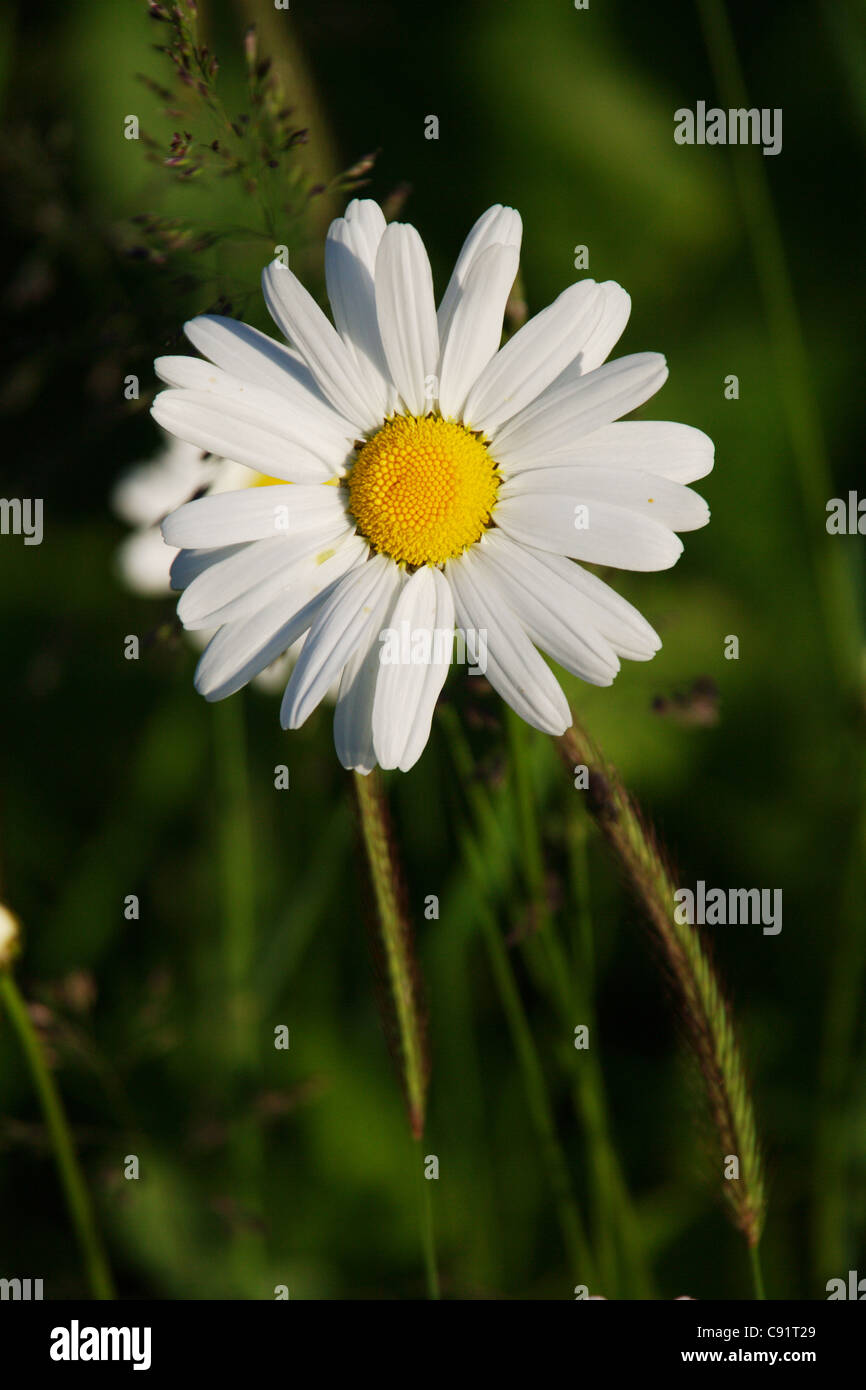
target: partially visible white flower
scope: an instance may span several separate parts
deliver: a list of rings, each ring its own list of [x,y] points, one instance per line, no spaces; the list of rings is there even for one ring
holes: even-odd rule
[[[11,965],[17,954],[20,944],[20,925],[17,918],[4,905],[0,903],[0,969],[6,969]]]
[[[116,569],[125,587],[145,597],[168,597],[172,592],[171,569],[179,550],[164,541],[160,525],[167,515],[198,495],[211,496],[263,484],[266,480],[242,465],[212,455],[163,431],[164,446],[152,459],[133,466],[116,484],[110,500],[116,514],[134,528],[121,543],[116,554]],[[279,658],[258,675],[255,683],[262,689],[276,691],[284,685],[303,643],[301,638],[284,657]],[[195,645],[202,649],[214,634],[212,629],[189,634]]]
[[[134,592],[151,597],[167,596],[171,592],[170,571],[177,549],[166,544],[162,537],[160,525],[165,516],[198,494],[216,489],[221,461],[205,454],[202,450],[170,435],[166,435],[163,449],[152,459],[133,466],[117,483],[111,495],[111,505],[117,515],[135,529],[119,546],[116,559],[118,573],[126,586]],[[241,470],[247,478],[236,478],[230,486],[241,487],[251,476],[248,470]]]
[[[280,480],[269,487],[203,498],[181,507],[162,526],[168,542],[183,548],[172,569],[180,618],[189,630],[219,628],[196,668],[196,688],[209,700],[224,699],[248,683],[288,643],[307,636],[282,700],[282,727],[300,727],[336,679],[340,684],[333,728],[338,756],[347,769],[410,768],[422,753],[450,660],[436,634],[485,634],[487,680],[524,720],[542,731],[561,735],[572,721],[566,696],[538,648],[588,683],[610,685],[621,659],[649,660],[661,641],[642,615],[579,562],[643,571],[669,568],[683,551],[677,534],[706,524],[708,505],[686,486],[712,470],[713,444],[699,429],[667,422],[619,422],[657,392],[668,376],[665,359],[650,351],[606,362],[629,317],[630,297],[614,282],[573,284],[500,348],[505,305],[517,272],[522,225],[516,210],[496,205],[479,218],[466,240],[437,312],[429,260],[413,226],[386,222],[378,204],[354,200],[328,231],[324,263],[333,324],[290,270],[276,260],[263,271],[264,301],[291,348],[233,320],[207,315],[186,324],[186,335],[203,357],[163,357],[155,368],[168,387],[151,407],[156,421],[178,437]],[[386,663],[382,635],[405,627],[438,656]]]

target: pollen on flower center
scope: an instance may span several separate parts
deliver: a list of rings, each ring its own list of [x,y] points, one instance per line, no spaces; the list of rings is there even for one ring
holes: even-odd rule
[[[454,422],[432,414],[424,417],[397,416],[390,420],[361,448],[348,477],[350,504],[359,532],[379,551],[397,561],[413,566],[443,563],[479,540],[489,522],[500,480],[495,461],[480,438]]]

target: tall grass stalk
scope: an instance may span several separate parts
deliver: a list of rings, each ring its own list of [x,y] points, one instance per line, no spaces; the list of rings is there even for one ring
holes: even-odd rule
[[[45,1059],[41,1043],[9,967],[1,967],[0,972],[0,997],[25,1055],[44,1118],[71,1221],[76,1234],[92,1296],[98,1300],[111,1300],[115,1296],[109,1264],[97,1227],[88,1191],[79,1163],[59,1090]]]
[[[693,925],[677,922],[674,911],[675,882],[653,835],[619,777],[576,720],[572,728],[556,741],[562,758],[571,774],[578,765],[589,769],[588,805],[646,912],[680,994],[683,1014],[700,1067],[719,1141],[718,1171],[721,1178],[725,1159],[731,1154],[739,1159],[739,1177],[721,1181],[735,1222],[751,1248],[758,1247],[763,1227],[765,1211],[764,1181],[755,1119],[731,1015],[699,933]]]
[[[261,50],[271,59],[284,91],[291,94],[291,104],[299,122],[314,131],[314,138],[303,148],[301,161],[310,179],[321,187],[321,194],[311,203],[310,219],[319,232],[323,232],[331,219],[342,211],[333,181],[338,171],[334,142],[324,108],[304,58],[302,46],[297,42],[292,18],[272,5],[262,5],[259,0],[233,0],[233,8],[244,23],[256,29],[261,40]]]

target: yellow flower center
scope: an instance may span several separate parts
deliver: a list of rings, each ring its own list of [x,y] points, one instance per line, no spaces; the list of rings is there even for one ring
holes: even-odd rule
[[[481,439],[461,425],[432,414],[424,417],[397,416],[389,420],[360,450],[348,477],[350,505],[358,530],[374,548],[398,562],[417,567],[426,564],[436,565],[458,555],[479,540],[489,522],[500,480],[496,464]]]

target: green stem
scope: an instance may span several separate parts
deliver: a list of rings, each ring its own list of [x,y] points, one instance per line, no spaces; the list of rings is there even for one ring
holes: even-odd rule
[[[420,1180],[422,1189],[421,1196],[421,1230],[428,1298],[434,1301],[440,1301],[440,1286],[437,1266],[432,1188],[435,1180],[426,1178],[422,1168]]]
[[[419,1142],[424,1132],[429,1067],[425,1021],[410,926],[404,904],[405,893],[401,869],[393,844],[387,807],[378,770],[366,775],[352,774],[362,833],[377,909],[379,939],[387,976],[389,1013],[385,1020],[386,1036],[390,1033],[391,1013],[396,1024],[401,1079],[407,1104],[412,1135]],[[431,1184],[421,1170],[421,1235],[428,1297],[433,1301],[440,1298],[436,1253]],[[417,1164],[422,1156],[418,1148],[412,1158]]]
[[[46,1063],[42,1048],[23,999],[9,970],[0,970],[0,993],[27,1060],[44,1116],[71,1220],[79,1243],[93,1298],[100,1300],[112,1300],[115,1295],[107,1258],[96,1226],[89,1195],[77,1157],[59,1091],[54,1078]]]
[[[760,1248],[759,1243],[749,1246],[750,1262],[754,1291],[755,1300],[765,1300],[765,1294],[763,1277],[760,1256]]]
[[[424,1129],[429,1071],[426,1042],[426,1030],[413,951],[411,930],[403,905],[402,880],[392,846],[388,815],[378,771],[368,775],[354,774],[354,783],[364,843],[375,897],[390,998],[396,1020],[402,1079],[406,1096],[412,1133],[419,1140]]]

